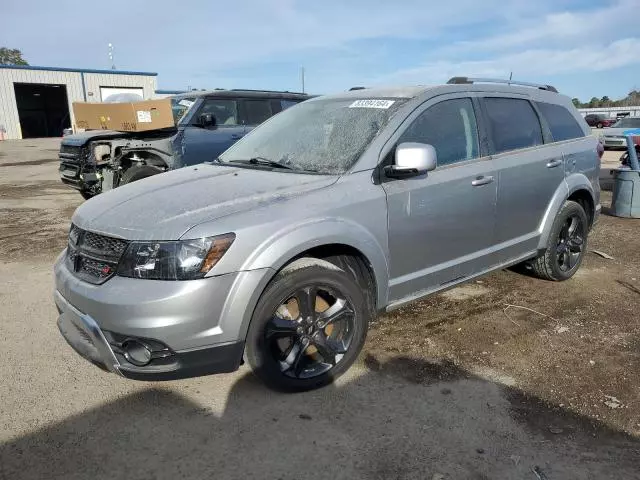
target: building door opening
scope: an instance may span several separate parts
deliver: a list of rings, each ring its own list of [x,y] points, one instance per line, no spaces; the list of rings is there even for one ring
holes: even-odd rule
[[[66,87],[62,85],[27,83],[14,83],[14,88],[22,134],[22,138],[61,137],[64,129],[70,127],[70,119]]]

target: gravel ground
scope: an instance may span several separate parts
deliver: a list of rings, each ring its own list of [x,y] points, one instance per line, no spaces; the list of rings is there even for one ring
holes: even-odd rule
[[[380,319],[372,329],[360,362],[333,386],[314,392],[286,396],[266,390],[244,367],[234,374],[163,383],[132,382],[101,371],[75,355],[58,334],[52,294],[52,263],[64,245],[69,219],[82,197],[58,182],[56,153],[59,139],[0,143],[0,344],[3,350],[0,365],[0,479],[224,478],[467,479],[640,479],[640,269],[639,246],[640,221],[603,216],[590,239],[590,247],[613,255],[613,261],[589,253],[578,276],[562,284],[539,281],[522,272],[504,271],[419,302]],[[620,154],[607,152],[613,163]]]

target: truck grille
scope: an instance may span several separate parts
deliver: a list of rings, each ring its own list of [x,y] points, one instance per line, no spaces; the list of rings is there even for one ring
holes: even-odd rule
[[[77,146],[61,144],[59,152],[59,158],[61,162],[72,163],[79,163],[84,155],[84,148],[81,146]]]
[[[81,146],[77,146],[61,144],[60,151],[60,153],[68,154],[79,155],[80,152],[82,147]]]
[[[79,278],[93,284],[101,284],[105,282],[115,274],[121,257],[128,245],[127,241],[86,231],[72,225],[70,232],[66,259],[68,268]]]

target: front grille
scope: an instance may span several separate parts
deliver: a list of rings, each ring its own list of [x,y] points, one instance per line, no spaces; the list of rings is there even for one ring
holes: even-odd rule
[[[82,148],[81,146],[77,146],[61,144],[60,151],[60,153],[78,155],[80,152]]]
[[[83,247],[87,252],[94,253],[108,257],[113,257],[117,262],[127,247],[127,242],[123,240],[100,235],[90,232],[85,232],[83,238]]]
[[[84,147],[67,145],[62,144],[59,151],[59,158],[61,162],[68,162],[74,164],[80,163],[81,160],[85,155]]]
[[[100,284],[105,282],[115,274],[120,258],[128,246],[128,242],[124,240],[106,236],[83,230],[72,224],[69,234],[69,239],[67,253],[67,267],[78,277],[90,283]]]

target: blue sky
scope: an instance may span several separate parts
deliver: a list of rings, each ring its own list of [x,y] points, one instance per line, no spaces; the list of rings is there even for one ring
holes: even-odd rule
[[[108,68],[107,43],[114,43],[117,69],[159,72],[159,89],[210,88],[256,88],[300,90],[300,67],[305,66],[307,91],[326,94],[356,85],[427,84],[442,83],[454,75],[506,77],[513,71],[513,78],[556,85],[561,92],[584,101],[594,96],[624,97],[632,88],[640,89],[640,0],[458,0],[454,2],[426,0],[327,0],[319,1],[287,0],[183,1],[156,0],[152,2],[113,0],[108,2],[56,0],[26,0],[4,4],[0,16],[0,45],[21,49],[31,65],[95,68]]]

